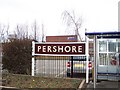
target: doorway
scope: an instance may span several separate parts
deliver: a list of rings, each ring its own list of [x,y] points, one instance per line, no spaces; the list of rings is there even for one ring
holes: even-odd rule
[[[120,64],[119,56],[120,52],[119,50],[120,46],[120,42],[116,39],[98,39],[98,63],[97,72],[97,76],[98,80],[102,79],[103,80],[111,80],[116,81],[120,79],[120,67],[119,62]]]

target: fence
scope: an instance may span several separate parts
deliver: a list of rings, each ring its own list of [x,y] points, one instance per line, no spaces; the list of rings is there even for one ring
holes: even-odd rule
[[[35,65],[36,63],[35,74],[36,76],[40,76],[55,77],[66,77],[67,66],[67,62],[71,59],[70,58],[69,56],[38,56],[40,57],[36,57],[36,60]]]
[[[71,69],[72,65],[70,66],[67,64],[71,64],[71,57],[69,56],[38,56],[37,58],[36,56],[35,64],[36,68],[35,69],[35,74],[36,76],[49,77],[60,77],[64,78],[72,76],[71,75]],[[84,56],[74,56],[73,59],[73,77],[77,77],[81,78],[86,77],[86,57]],[[91,73],[91,70],[88,72]]]

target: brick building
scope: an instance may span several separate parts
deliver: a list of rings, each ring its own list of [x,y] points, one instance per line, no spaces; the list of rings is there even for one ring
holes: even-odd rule
[[[46,36],[46,42],[77,42],[78,40],[77,35],[63,35],[59,36]]]

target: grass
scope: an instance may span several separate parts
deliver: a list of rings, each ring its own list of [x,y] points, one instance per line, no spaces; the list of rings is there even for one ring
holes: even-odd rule
[[[82,80],[78,79],[63,78],[57,78],[43,77],[35,77],[27,75],[20,75],[10,74],[6,74],[8,75],[3,75],[3,80],[4,78],[7,82],[5,86],[11,87],[22,88],[72,88],[77,89]]]

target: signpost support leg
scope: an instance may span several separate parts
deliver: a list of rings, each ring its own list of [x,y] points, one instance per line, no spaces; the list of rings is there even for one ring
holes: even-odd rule
[[[34,76],[35,66],[35,60],[33,56],[32,58],[32,76]]]
[[[97,40],[97,36],[95,34],[94,36],[94,88],[96,88],[96,63],[97,59],[96,61],[97,57],[97,45],[96,44]]]
[[[35,43],[36,42],[32,41],[32,71],[31,75],[34,76],[35,70],[35,57],[34,53],[35,49]]]
[[[71,78],[73,78],[73,56],[71,56]]]
[[[89,60],[89,51],[88,53],[89,47],[88,49],[89,45],[88,38],[86,36],[86,83],[90,82],[89,81],[89,66],[88,68]]]

